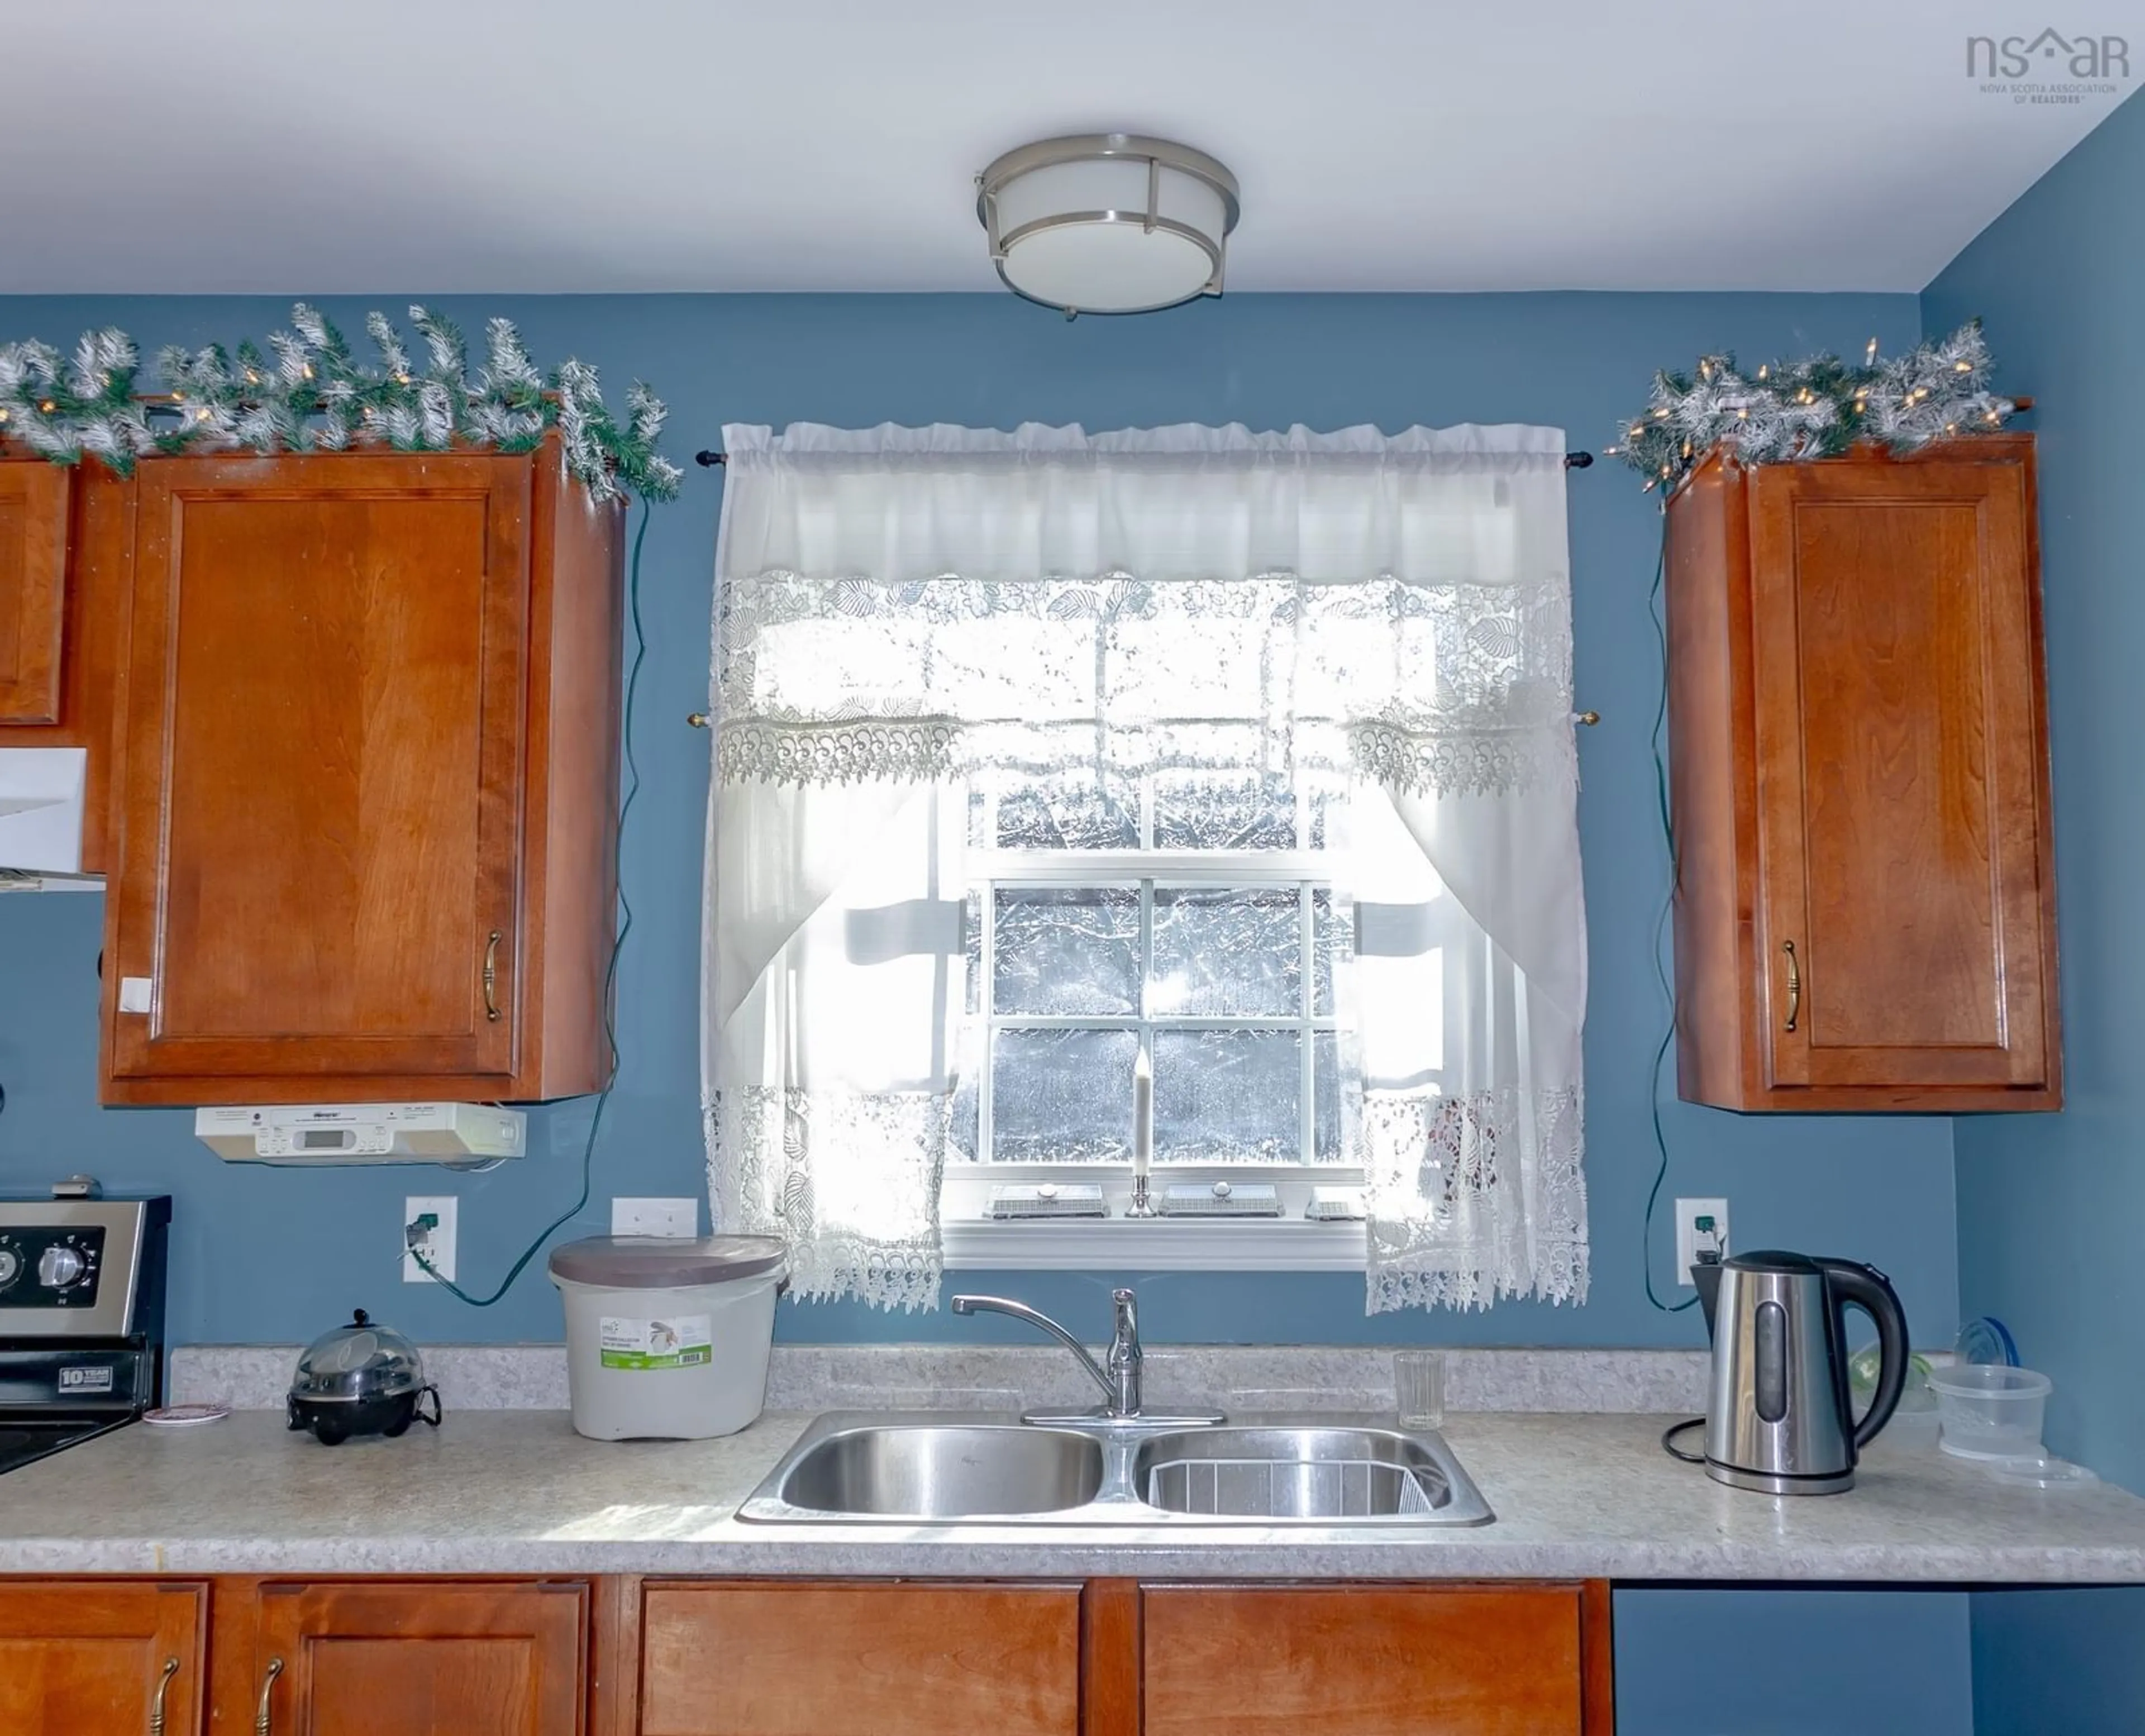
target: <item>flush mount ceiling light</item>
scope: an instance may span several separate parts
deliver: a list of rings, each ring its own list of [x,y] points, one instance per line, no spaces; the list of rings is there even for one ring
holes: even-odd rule
[[[1238,183],[1224,165],[1200,152],[1169,141],[1121,133],[1070,136],[1028,145],[1002,155],[978,177],[978,211],[1000,277],[1015,293],[1067,313],[1132,313],[1157,310],[1222,291],[1227,239],[1240,214]]]

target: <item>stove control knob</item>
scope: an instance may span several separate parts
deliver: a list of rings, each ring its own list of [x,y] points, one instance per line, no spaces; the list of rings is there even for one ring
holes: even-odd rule
[[[62,1291],[83,1276],[84,1258],[77,1249],[65,1245],[56,1244],[47,1247],[40,1257],[37,1271],[40,1284],[49,1289]]]
[[[22,1262],[19,1255],[11,1247],[0,1247],[0,1289],[4,1289],[12,1283],[19,1274]]]

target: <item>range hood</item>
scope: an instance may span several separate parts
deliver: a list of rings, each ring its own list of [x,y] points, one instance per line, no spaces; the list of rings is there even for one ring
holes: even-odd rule
[[[33,749],[0,749],[0,890],[97,889],[102,880],[82,874],[81,856],[86,792],[87,750],[80,746]]]

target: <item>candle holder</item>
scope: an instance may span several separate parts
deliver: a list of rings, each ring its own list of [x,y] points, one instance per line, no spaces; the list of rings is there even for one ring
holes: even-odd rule
[[[1136,1173],[1133,1179],[1132,1191],[1123,1214],[1127,1218],[1150,1219],[1157,1216],[1158,1213],[1152,1202],[1149,1177],[1145,1173]]]

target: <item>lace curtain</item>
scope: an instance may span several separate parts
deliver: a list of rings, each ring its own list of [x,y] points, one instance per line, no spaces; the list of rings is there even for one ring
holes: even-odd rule
[[[1078,429],[792,428],[732,427],[717,561],[704,982],[704,1099],[716,1221],[786,1236],[798,1294],[928,1307],[940,1276],[938,1203],[961,1048],[967,789],[988,778],[1077,777],[1106,791],[1187,768],[1340,780],[1348,793],[1336,892],[1357,914],[1343,1001],[1346,1124],[1370,1201],[1368,1306],[1486,1305],[1501,1294],[1580,1301],[1587,1286],[1580,1047],[1586,965],[1577,842],[1562,431],[1525,426],[1273,434],[1190,426],[1089,436]]]

